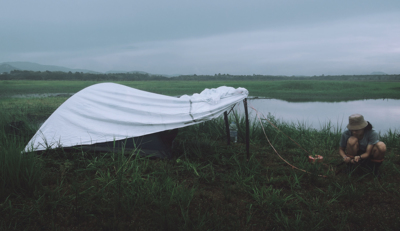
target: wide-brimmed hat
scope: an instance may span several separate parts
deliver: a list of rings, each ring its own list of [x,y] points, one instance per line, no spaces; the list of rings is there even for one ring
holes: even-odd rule
[[[364,120],[364,117],[362,115],[358,114],[354,114],[350,116],[349,117],[349,124],[347,126],[348,129],[351,130],[359,130],[365,128],[368,124],[368,122]]]

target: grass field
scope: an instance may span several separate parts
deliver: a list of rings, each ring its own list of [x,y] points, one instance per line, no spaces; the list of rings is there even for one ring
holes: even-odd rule
[[[228,82],[214,81],[134,81],[116,82],[121,84],[143,90],[166,95],[178,95],[199,93],[206,88],[215,88],[221,86],[243,87],[249,90],[250,96],[259,96],[280,99],[290,101],[336,101],[385,98],[400,99],[400,82],[371,82],[349,81],[303,81],[232,81]],[[19,94],[48,93],[74,93],[99,82],[87,81],[0,81],[0,97],[2,97]]]
[[[0,194],[0,230],[396,230],[400,224],[400,135],[396,130],[380,136],[389,148],[382,166],[380,178],[375,177],[369,170],[359,167],[347,174],[344,165],[336,166],[341,163],[337,151],[341,131],[337,129],[332,131],[329,123],[320,131],[309,128],[302,124],[286,124],[269,117],[283,132],[295,140],[310,153],[324,155],[324,163],[309,164],[306,158],[308,154],[267,123],[263,125],[274,147],[289,162],[311,173],[305,173],[292,168],[279,159],[267,142],[260,125],[254,122],[250,127],[251,157],[246,161],[244,139],[244,119],[239,117],[239,139],[237,144],[226,145],[223,118],[181,129],[173,148],[174,157],[169,160],[155,160],[137,157],[134,152],[96,154],[88,152],[64,152],[60,150],[49,151],[40,155],[34,154],[21,155],[21,151],[38,128],[37,122],[46,119],[67,97],[31,98],[13,98],[3,97],[0,101]],[[85,86],[78,82],[67,82],[64,86],[41,82],[12,82],[0,84],[3,95],[4,85],[12,85],[5,94],[13,94],[75,92]],[[191,94],[203,89],[228,84],[204,83],[200,86],[188,85],[183,90],[185,83],[131,82],[137,88],[170,95]],[[375,86],[377,92],[398,87],[393,84]],[[251,93],[262,87],[249,85],[232,85],[246,87]],[[366,83],[365,87],[373,89],[374,84]],[[306,93],[305,86],[298,86]],[[372,90],[371,95],[380,95]]]

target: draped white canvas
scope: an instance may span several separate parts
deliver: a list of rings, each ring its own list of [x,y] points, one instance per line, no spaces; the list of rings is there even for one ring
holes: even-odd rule
[[[206,89],[199,94],[189,96],[185,95],[179,98],[152,93],[113,83],[100,83],[86,88],[73,95],[56,110],[44,123],[25,147],[25,151],[38,151],[50,148],[69,147],[121,140],[132,137],[137,137],[162,131],[184,127],[216,118],[239,102],[248,97],[248,91],[243,88],[235,88],[223,86],[215,89]]]

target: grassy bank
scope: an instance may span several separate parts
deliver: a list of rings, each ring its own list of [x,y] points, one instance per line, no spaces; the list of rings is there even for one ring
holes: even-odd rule
[[[0,218],[0,230],[217,230],[386,230],[395,230],[400,224],[400,176],[400,135],[391,131],[380,138],[388,145],[388,152],[381,168],[381,178],[376,178],[366,169],[360,167],[349,174],[343,173],[344,165],[337,166],[340,162],[337,151],[341,129],[332,129],[329,123],[320,131],[309,128],[302,124],[286,124],[269,117],[283,132],[295,140],[310,153],[324,155],[324,163],[309,164],[306,159],[307,154],[285,136],[266,123],[263,125],[274,147],[289,162],[312,173],[308,174],[291,168],[275,155],[272,149],[267,143],[260,126],[256,123],[251,124],[251,158],[246,162],[244,139],[244,119],[239,117],[239,142],[228,147],[225,140],[225,132],[222,118],[182,129],[181,128],[173,148],[174,158],[170,160],[154,160],[137,157],[134,152],[93,154],[89,152],[64,152],[60,150],[50,151],[41,155],[19,153],[37,130],[37,122],[47,117],[64,98],[49,98],[45,99],[10,99],[3,101],[2,107],[8,109],[0,111]],[[317,177],[321,173],[328,177]]]
[[[161,94],[174,96],[178,95],[198,93],[207,88],[215,88],[221,86],[243,87],[249,90],[251,96],[259,96],[280,99],[290,101],[337,101],[367,99],[374,99],[385,98],[400,99],[400,82],[375,82],[345,81],[307,81],[303,80],[295,81],[290,81],[202,81],[198,82],[192,81],[134,81],[116,82],[121,84],[143,90]],[[42,93],[75,93],[91,85],[98,83],[94,81],[0,81],[0,97],[6,97],[12,95]]]

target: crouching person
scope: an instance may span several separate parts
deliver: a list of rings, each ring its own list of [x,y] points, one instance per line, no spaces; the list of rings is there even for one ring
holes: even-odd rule
[[[378,133],[374,130],[372,130],[372,125],[367,121],[365,121],[363,116],[359,114],[354,114],[349,117],[349,123],[347,126],[348,130],[344,131],[341,136],[339,152],[345,163],[348,164],[349,169],[352,169],[355,164],[360,164],[373,170],[375,175],[378,175],[378,171],[379,167],[382,163],[384,156],[386,152],[386,146],[383,142],[379,141]]]

